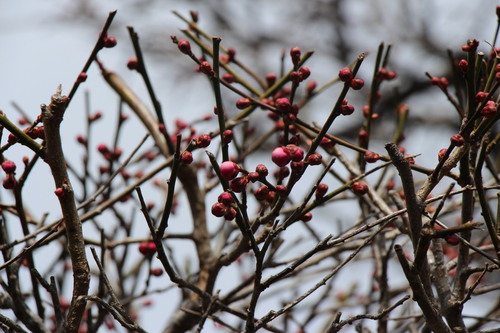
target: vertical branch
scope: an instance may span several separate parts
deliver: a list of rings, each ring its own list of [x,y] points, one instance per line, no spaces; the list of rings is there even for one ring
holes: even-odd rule
[[[61,87],[59,86],[55,95],[51,96],[51,102],[49,106],[41,105],[47,148],[47,154],[45,159],[51,170],[56,188],[63,190],[58,194],[61,209],[63,216],[69,245],[68,248],[72,264],[73,274],[73,292],[72,303],[69,309],[64,329],[68,332],[73,332],[77,331],[85,309],[86,301],[75,301],[81,296],[86,296],[88,292],[90,277],[90,272],[85,252],[85,246],[82,229],[82,225],[77,212],[73,190],[68,175],[60,134],[60,125],[62,121],[64,112],[69,98],[61,95]]]

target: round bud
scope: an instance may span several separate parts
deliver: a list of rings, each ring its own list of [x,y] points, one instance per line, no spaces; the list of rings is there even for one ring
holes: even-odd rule
[[[220,166],[220,170],[222,178],[226,180],[231,180],[235,178],[239,172],[240,170],[237,164],[231,161],[224,161]]]
[[[291,160],[290,156],[284,147],[278,147],[273,150],[273,151],[271,155],[272,161],[277,165],[281,167],[287,165],[290,161]]]

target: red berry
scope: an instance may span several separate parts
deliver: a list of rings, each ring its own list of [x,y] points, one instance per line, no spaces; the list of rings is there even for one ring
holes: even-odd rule
[[[236,107],[241,110],[246,108],[252,105],[252,101],[250,99],[246,98],[240,98],[236,103]]]
[[[87,73],[83,72],[81,72],[78,76],[76,81],[79,83],[85,82],[87,78]]]
[[[365,183],[359,182],[355,182],[351,185],[351,189],[355,194],[359,195],[363,195],[367,193],[368,191],[368,187]]]
[[[193,54],[192,53],[191,48],[189,41],[185,40],[179,40],[177,45],[179,50],[183,53],[189,55]]]
[[[322,159],[322,155],[318,153],[312,153],[307,159],[307,163],[310,165],[317,165],[321,164]]]
[[[180,159],[182,164],[188,165],[192,163],[193,161],[193,156],[191,152],[189,151],[185,151],[181,154],[181,158]]]
[[[284,147],[278,147],[273,150],[273,151],[271,155],[272,161],[277,165],[281,167],[287,165],[290,161],[291,160],[290,156]]]
[[[16,169],[16,165],[13,161],[7,160],[5,160],[1,165],[2,169],[7,173],[14,173]]]
[[[116,46],[117,42],[116,38],[114,37],[108,37],[104,39],[104,47],[108,48],[112,48],[112,47]]]
[[[130,58],[127,63],[127,67],[131,70],[138,70],[139,68],[139,63],[137,58]]]
[[[380,155],[374,152],[370,151],[366,151],[364,155],[364,158],[367,163],[374,163],[380,159]]]
[[[226,180],[231,180],[235,178],[239,172],[240,170],[237,164],[231,161],[224,161],[220,166],[220,170],[222,178]]]
[[[364,85],[364,80],[360,79],[352,79],[350,83],[351,88],[355,90],[360,90]]]
[[[56,188],[56,190],[54,192],[56,196],[60,198],[63,197],[64,193],[64,189],[60,187],[58,188]]]
[[[210,135],[206,134],[204,134],[199,136],[198,136],[195,141],[196,147],[200,148],[204,148],[209,146],[211,141],[211,139]]]
[[[223,204],[219,202],[216,203],[211,206],[211,214],[217,217],[223,217],[226,211],[226,206]]]
[[[319,183],[317,187],[315,193],[315,195],[317,199],[321,198],[325,195],[328,190],[328,185],[327,185],[323,183]]]
[[[353,74],[351,70],[351,69],[347,68],[347,67],[340,70],[338,75],[341,81],[344,82],[350,82],[353,78]]]

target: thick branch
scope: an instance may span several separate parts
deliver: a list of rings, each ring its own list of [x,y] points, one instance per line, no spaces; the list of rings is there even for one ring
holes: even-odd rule
[[[79,302],[74,301],[80,296],[86,296],[88,292],[90,277],[89,267],[85,252],[85,247],[82,230],[82,226],[77,212],[73,189],[69,179],[62,147],[60,132],[60,127],[68,99],[66,96],[61,96],[61,87],[58,87],[56,94],[52,96],[50,106],[41,105],[47,148],[46,161],[50,168],[53,176],[56,188],[61,188],[63,193],[58,196],[66,228],[67,236],[69,244],[68,249],[71,259],[74,279],[72,304],[68,312],[65,328],[66,332],[75,332],[77,331],[82,318],[86,303],[85,301]]]

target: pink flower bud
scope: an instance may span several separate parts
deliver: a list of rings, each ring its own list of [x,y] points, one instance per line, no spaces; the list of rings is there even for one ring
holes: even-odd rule
[[[368,142],[369,136],[368,132],[365,130],[360,130],[358,134],[358,139],[361,144],[364,144]]]
[[[236,107],[241,110],[246,108],[252,105],[252,101],[250,99],[246,98],[240,98],[236,103]]]
[[[351,186],[351,190],[356,194],[361,196],[362,195],[366,194],[368,191],[368,187],[365,183],[359,182],[354,182]]]
[[[280,167],[276,175],[276,177],[278,180],[282,180],[290,175],[290,169],[289,171],[288,167],[284,166],[285,167]]]
[[[1,165],[2,169],[8,174],[10,173],[14,173],[16,169],[16,165],[13,161],[7,160],[5,160]]]
[[[239,172],[240,170],[237,164],[231,161],[224,161],[220,166],[220,170],[222,178],[226,180],[231,180],[235,178]]]
[[[313,93],[317,86],[317,82],[313,80],[311,81],[309,81],[306,87],[307,94],[310,95]]]
[[[54,192],[56,196],[60,198],[63,197],[64,193],[64,189],[60,187],[58,188],[56,188],[56,190]]]
[[[439,162],[443,159],[447,152],[447,149],[445,148],[441,149],[440,149],[438,153],[438,160]]]
[[[233,201],[233,198],[230,193],[226,192],[222,192],[218,197],[218,202],[223,204],[227,206],[230,206]]]
[[[254,183],[262,178],[260,176],[257,172],[249,172],[247,176],[249,181],[253,183]]]
[[[189,151],[184,151],[181,155],[181,156],[180,160],[182,164],[188,165],[192,163],[193,161],[193,156],[191,152]]]
[[[222,79],[228,83],[232,83],[236,82],[236,78],[232,74],[228,73],[224,73],[222,77]]]
[[[276,188],[276,193],[280,196],[285,196],[287,192],[287,187],[284,185],[277,185]]]
[[[328,190],[328,185],[327,185],[323,183],[319,183],[317,187],[315,193],[316,199],[322,198],[326,193]]]
[[[447,243],[454,246],[460,244],[460,239],[457,235],[453,234],[449,235],[446,235],[444,238]]]
[[[459,61],[458,66],[463,74],[466,74],[468,69],[468,61],[464,59],[463,59]]]
[[[139,68],[139,63],[137,58],[133,57],[128,60],[127,65],[128,69],[133,70],[138,70]]]
[[[255,170],[259,175],[261,179],[265,179],[265,176],[266,178],[268,174],[268,170],[266,166],[262,164],[260,164],[256,166]]]
[[[256,199],[260,201],[265,200],[269,192],[269,188],[267,186],[263,186],[261,187],[260,187],[254,191],[254,195],[256,198]]]
[[[310,155],[309,156],[307,159],[307,163],[310,165],[317,165],[321,164],[322,158],[321,154],[317,153],[314,153]]]
[[[206,134],[205,134],[198,136],[195,140],[196,148],[204,148],[209,146],[211,142],[211,139],[210,135]]]
[[[335,144],[335,142],[330,139],[326,137],[323,137],[321,140],[320,146],[326,149],[333,147]]]
[[[189,55],[193,54],[192,53],[190,44],[188,40],[179,40],[177,45],[179,50],[183,53]]]
[[[300,67],[298,73],[299,71],[299,76],[301,81],[303,81],[307,79],[310,76],[311,72],[309,68],[307,67]]]
[[[290,54],[292,61],[292,63],[295,65],[293,66],[297,66],[300,61],[301,55],[301,49],[298,47],[294,47],[290,49]]]
[[[87,73],[83,72],[81,72],[78,76],[76,81],[79,83],[81,83],[85,82],[88,76],[87,77]]]
[[[312,218],[312,213],[309,212],[303,215],[301,215],[303,216],[299,219],[304,222],[309,222]]]
[[[5,189],[14,189],[17,183],[14,173],[7,173],[6,177],[3,182],[3,184],[2,184]]]
[[[497,112],[497,104],[493,101],[489,100],[491,101],[487,101],[486,104],[480,112],[480,115],[485,118],[494,118]]]
[[[476,102],[478,102],[479,103],[483,101],[487,98],[488,94],[488,93],[480,91],[480,92],[477,93],[475,97]]]
[[[291,162],[290,167],[293,173],[297,175],[301,174],[303,172],[305,165],[304,161],[298,161],[296,162]]]
[[[108,37],[104,39],[104,47],[108,48],[112,48],[117,45],[117,41],[115,37]]]
[[[268,73],[265,77],[268,87],[269,87],[273,86],[277,79],[277,76],[273,73]]]
[[[292,161],[296,161],[294,162],[300,161],[303,159],[304,155],[304,153],[302,149],[296,145],[292,144],[290,144],[284,147],[286,151],[289,155]]]
[[[226,144],[230,143],[233,139],[234,135],[233,131],[228,129],[229,130],[225,130],[222,135],[223,142]]]
[[[224,219],[228,221],[229,221],[233,220],[236,216],[237,214],[236,210],[232,207],[227,207],[224,215]]]
[[[214,75],[214,72],[209,62],[205,61],[201,62],[201,63],[199,68],[201,72],[211,77]]]
[[[353,78],[353,74],[351,70],[351,69],[347,68],[347,67],[340,70],[338,75],[341,81],[344,82],[350,82]]]
[[[341,108],[340,113],[345,116],[353,113],[355,109],[353,105],[341,105]]]
[[[463,146],[465,142],[465,139],[460,134],[456,134],[456,135],[451,136],[450,141],[452,144],[458,147]]]
[[[157,249],[156,244],[152,241],[146,241],[139,243],[139,249],[138,247],[139,252],[145,256],[151,257],[152,256],[156,253]]]
[[[284,147],[278,147],[273,150],[273,151],[271,155],[272,161],[277,165],[281,167],[287,165],[290,161],[291,160],[290,156]]]
[[[301,81],[300,74],[298,72],[294,71],[290,73],[290,81],[294,83],[299,83]]]
[[[364,160],[368,163],[374,163],[380,159],[380,155],[374,152],[370,151],[366,151],[364,155]]]
[[[162,275],[163,273],[163,269],[158,267],[157,268],[153,268],[150,270],[150,274],[157,277]]]
[[[217,217],[223,217],[226,211],[226,206],[223,204],[219,202],[216,203],[211,206],[211,214]]]
[[[243,176],[235,178],[230,182],[230,187],[233,192],[239,193],[244,191],[248,183],[248,179],[246,176]]]
[[[352,79],[350,83],[351,88],[355,90],[360,90],[364,85],[364,80],[360,79]]]
[[[292,111],[292,106],[288,98],[280,98],[276,100],[275,101],[275,105],[278,110],[279,111],[286,114]]]

